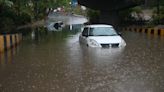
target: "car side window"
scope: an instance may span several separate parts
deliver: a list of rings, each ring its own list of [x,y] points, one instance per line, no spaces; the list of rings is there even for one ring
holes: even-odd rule
[[[83,36],[87,36],[88,34],[88,29],[90,28],[84,28],[83,32],[82,33]]]

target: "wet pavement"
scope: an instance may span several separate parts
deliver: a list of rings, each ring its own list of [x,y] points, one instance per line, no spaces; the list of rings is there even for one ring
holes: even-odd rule
[[[66,30],[67,31],[56,32],[50,33],[41,37],[38,41],[26,40],[18,47],[8,51],[8,52],[0,55],[0,92],[164,92],[164,37],[159,37],[149,36],[145,34],[130,32],[123,32],[122,35],[128,45],[124,48],[111,48],[107,49],[95,48],[89,48],[78,43],[79,32]]]

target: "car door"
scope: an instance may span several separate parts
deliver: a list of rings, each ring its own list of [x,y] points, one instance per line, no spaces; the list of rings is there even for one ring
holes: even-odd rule
[[[81,35],[80,36],[80,42],[84,44],[87,44],[87,40],[89,28],[87,27],[85,27]]]

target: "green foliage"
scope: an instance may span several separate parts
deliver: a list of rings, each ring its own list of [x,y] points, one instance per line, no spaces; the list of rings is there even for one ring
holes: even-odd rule
[[[164,0],[159,0],[159,3],[158,0],[145,0],[146,4],[145,2],[146,7],[136,6],[138,7],[131,8],[124,11],[120,12],[121,18],[125,25],[125,22],[129,22],[129,24],[135,24],[135,22],[139,22],[139,24],[142,24],[144,22],[148,24],[148,25],[151,24],[151,25],[164,24],[163,20],[164,22]],[[131,13],[134,12],[137,14],[142,14],[142,10],[145,8],[153,11],[153,13],[152,20],[148,21],[145,21],[141,19],[142,20],[137,20],[131,16]],[[159,13],[158,15],[157,8],[158,6],[159,8]]]
[[[133,9],[129,9],[119,12],[120,17],[121,21],[127,21],[135,19],[133,18],[132,18],[131,14],[133,11]]]
[[[140,6],[136,6],[138,7],[131,8],[131,12],[142,13],[142,8]]]
[[[13,2],[9,0],[0,0],[0,5],[4,5],[10,7],[13,5]]]
[[[139,15],[142,14],[142,7],[138,6],[137,7],[126,9],[128,10],[120,11],[119,13],[121,21],[121,23],[123,26],[126,25],[143,25],[147,22]]]
[[[99,21],[100,11],[89,9],[88,10],[87,14],[90,19],[88,20],[92,23],[97,23]]]
[[[147,7],[152,8],[152,7],[156,7],[158,3],[158,0],[145,0],[145,5],[146,3]],[[162,6],[164,6],[164,0],[159,0],[159,4]]]
[[[0,22],[1,20],[0,25],[0,33],[3,33],[10,32],[10,31],[15,29],[14,25],[15,25],[14,21],[16,17],[15,13],[13,12],[12,7],[11,9],[8,5],[4,4],[1,4],[0,9],[1,10],[0,13]]]
[[[46,10],[52,8],[52,9],[56,8],[60,6],[68,6],[70,1],[71,0],[0,0],[0,21],[1,19],[0,26],[0,33],[7,32],[13,32],[13,29],[19,26],[27,24],[31,22],[32,21],[36,21],[42,19],[47,16],[47,14]]]
[[[164,6],[160,6],[160,10],[158,15],[157,13],[157,9],[155,8],[153,9],[154,13],[153,11],[153,17],[152,15],[153,19],[152,23],[155,24],[159,24],[157,23],[162,24],[164,24]]]
[[[8,17],[1,17],[0,20],[1,21],[0,24],[0,31],[1,29],[0,33],[11,33],[11,31],[15,29],[14,24],[14,23],[13,19],[12,19]]]

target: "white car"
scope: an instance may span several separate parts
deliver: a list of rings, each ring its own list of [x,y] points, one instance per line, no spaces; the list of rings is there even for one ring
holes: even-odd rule
[[[59,22],[50,22],[50,24],[47,24],[47,27],[48,31],[61,31],[64,26],[63,22],[61,21],[57,21]]]
[[[126,43],[122,37],[117,33],[113,27],[114,26],[109,25],[99,24],[95,25],[97,24],[93,25],[88,25],[84,26],[84,27],[81,34],[80,35],[79,39],[80,43],[82,43],[90,47],[101,47],[105,48],[116,47],[122,47],[126,46]]]

